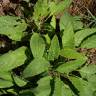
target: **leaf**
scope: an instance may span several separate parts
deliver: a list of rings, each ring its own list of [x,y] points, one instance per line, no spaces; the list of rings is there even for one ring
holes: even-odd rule
[[[90,84],[92,89],[93,89],[95,95],[96,93],[96,74],[89,76],[87,80],[88,80],[89,84]],[[94,94],[93,96],[95,96]]]
[[[58,38],[56,35],[55,35],[52,40],[51,43],[48,53],[48,60],[53,60],[58,58],[60,49]]]
[[[73,16],[75,17],[71,16],[73,24],[73,27],[74,31],[78,30],[83,29],[83,22],[81,20],[82,17],[78,16]]]
[[[75,46],[79,46],[82,42],[84,39],[93,34],[96,33],[96,28],[89,28],[81,30],[77,32],[76,31],[75,38]]]
[[[13,86],[13,82],[1,79],[0,80],[0,88],[5,88],[12,87]]]
[[[17,17],[11,16],[1,16],[0,19],[0,34],[7,35],[10,39],[18,41],[20,41],[24,34],[23,32],[23,30],[24,32],[27,27],[27,25],[24,20]]]
[[[93,96],[93,89],[91,88],[89,83],[81,78],[77,77],[71,77],[73,76],[69,77],[70,79],[70,80],[75,87],[76,88],[77,88],[79,92],[78,91],[79,95],[80,96]]]
[[[45,34],[44,36],[47,44],[50,45],[51,41],[51,40],[48,34]]]
[[[63,1],[62,1],[58,2],[60,1],[51,2],[49,3],[50,13],[51,11],[50,15],[56,15],[61,12],[65,10],[64,9],[68,8],[72,1],[73,0],[65,0]]]
[[[92,36],[87,38],[87,39],[83,41],[83,44],[82,42],[80,47],[83,48],[96,48],[96,35],[92,35]]]
[[[44,59],[46,58],[37,58],[33,60],[25,69],[23,73],[24,77],[31,77],[35,75],[37,75],[43,72],[48,70],[48,68],[50,65],[48,61],[46,60]]]
[[[62,17],[61,16],[60,23],[60,29],[65,31],[63,31],[62,41],[63,47],[74,48],[74,41],[75,43],[74,38],[74,34],[72,22],[70,15],[69,15],[66,11]],[[66,22],[66,23],[65,24],[65,22]]]
[[[31,38],[30,43],[31,50],[34,57],[36,58],[40,57],[39,58],[43,56],[45,49],[45,43],[43,39],[39,34],[35,33],[34,33]]]
[[[4,80],[12,81],[12,77],[10,72],[5,72],[1,70],[0,71],[0,78]]]
[[[19,48],[14,51],[8,51],[10,52],[6,53],[5,54],[0,56],[0,70],[5,71],[9,71],[22,65],[23,65],[26,59],[25,50],[27,49],[24,47],[20,47],[22,48]],[[5,59],[6,57],[6,61]]]
[[[96,65],[92,64],[88,65],[87,67],[87,65],[80,69],[79,71],[82,77],[87,79],[91,77],[89,76],[93,76],[92,75],[96,74]]]
[[[49,76],[42,78],[37,82],[38,84],[37,89],[36,87],[33,91],[35,95],[36,96],[49,96],[51,92],[50,80],[53,79]]]
[[[68,74],[68,73],[73,71],[81,67],[86,61],[87,60],[81,59],[76,59],[78,60],[73,60],[65,63],[59,66],[56,70],[61,73],[65,73]]]
[[[20,87],[22,87],[26,85],[28,83],[19,77],[15,75],[12,77],[14,78],[14,82]]]
[[[60,51],[60,55],[66,58],[73,59],[83,59],[87,60],[87,57],[83,54],[80,53],[73,49],[69,48],[65,48]]]
[[[18,96],[34,96],[34,95],[31,91],[25,92],[25,89],[24,92]]]
[[[50,23],[53,28],[56,29],[56,17],[54,15],[51,20],[51,23]]]
[[[33,15],[32,19],[33,18],[37,26],[40,27],[39,22],[40,24],[40,20],[41,21],[49,14],[48,7],[49,9],[48,1],[46,0],[38,0],[35,5],[34,7],[34,11]]]
[[[55,85],[54,92],[52,96],[73,96],[73,94],[70,88],[61,81],[60,78],[55,78]]]

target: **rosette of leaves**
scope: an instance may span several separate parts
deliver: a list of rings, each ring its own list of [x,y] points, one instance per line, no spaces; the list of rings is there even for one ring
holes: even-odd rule
[[[29,59],[29,55],[27,59],[31,62],[27,62],[25,52],[26,48],[24,47],[19,47],[21,48],[14,50],[16,51],[11,51],[0,56],[0,81],[0,86],[1,92],[0,94],[6,94],[11,93],[18,96],[70,96],[86,96],[90,95],[91,96],[95,96],[96,94],[96,84],[95,86],[96,80],[96,66],[90,65],[90,66],[86,64],[87,58],[85,55],[76,51],[76,48],[80,48],[85,45],[84,44],[84,40],[87,40],[87,37],[94,35],[96,30],[95,28],[91,28],[87,29],[83,28],[83,25],[81,21],[77,17],[73,17],[65,11],[64,12],[64,13],[60,19],[59,28],[60,26],[60,30],[59,37],[55,32],[51,38],[47,32],[47,35],[43,34],[40,34],[40,32],[33,32],[33,33],[30,39],[30,46],[29,50],[31,54],[30,58]],[[63,0],[62,3],[58,3],[60,4],[59,6],[55,1],[50,1],[48,4],[47,0],[38,0],[34,8],[34,13],[33,18],[37,26],[42,20],[41,16],[42,17],[47,17],[47,15],[52,16],[52,19],[50,23],[53,28],[56,29],[56,19],[54,14],[56,14],[60,11],[61,12],[61,9],[64,10],[62,6],[61,5],[64,4],[68,4],[69,6],[69,0]],[[17,68],[18,67],[23,67],[23,73],[22,70],[20,76],[16,75],[13,70]],[[19,40],[21,39],[14,38],[9,35],[10,34],[4,34],[6,35],[13,40]],[[54,5],[52,9],[50,7],[49,3],[53,5]],[[53,8],[56,11],[52,11]],[[81,26],[77,26],[78,23]],[[39,28],[41,26],[38,26],[38,30]],[[19,25],[16,22],[17,26]],[[56,6],[58,5],[58,9]],[[39,23],[36,21],[40,21]],[[19,33],[20,37],[23,37],[20,35]],[[61,43],[59,39],[61,39]],[[50,9],[51,11],[48,10]],[[23,65],[25,66],[20,66]]]

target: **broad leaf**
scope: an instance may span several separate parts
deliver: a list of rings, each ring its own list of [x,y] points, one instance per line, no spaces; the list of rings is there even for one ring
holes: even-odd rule
[[[68,75],[68,73],[73,71],[81,67],[86,61],[87,60],[81,59],[76,59],[78,60],[73,60],[65,63],[59,66],[56,70],[62,73],[67,73]]]
[[[96,28],[89,28],[81,30],[77,32],[76,31],[75,38],[75,45],[78,46],[81,44],[84,39],[93,34],[96,33]]]
[[[62,17],[61,16],[60,23],[60,29],[65,31],[63,31],[62,41],[63,47],[75,48],[74,47],[74,34],[72,21],[70,16],[66,11]],[[65,22],[66,22],[66,23],[65,24]]]
[[[83,22],[81,20],[82,17],[78,16],[73,16],[75,17],[71,16],[73,24],[73,28],[75,32],[76,31],[82,29],[83,29]]]
[[[1,16],[0,19],[0,34],[7,35],[10,39],[18,41],[20,41],[24,34],[23,32],[23,30],[24,32],[27,27],[27,25],[24,20],[21,19],[17,17],[11,16]]]
[[[58,58],[60,49],[58,38],[56,35],[55,35],[52,40],[51,43],[48,53],[48,60],[53,60]]]
[[[54,92],[52,96],[73,96],[73,94],[70,88],[59,79],[61,78],[55,78],[55,85]]]
[[[93,89],[95,95],[96,93],[96,74],[95,74],[93,75],[92,75],[87,79],[89,83],[90,84],[92,89]],[[95,96],[94,94],[93,96]]]
[[[75,77],[70,77],[70,79],[72,83],[78,91],[79,96],[93,96],[93,89],[88,82],[82,79],[83,78]]]
[[[38,84],[37,88],[33,90],[33,91],[35,95],[36,96],[49,96],[51,92],[50,80],[53,79],[49,76],[42,78],[37,82]]]
[[[50,65],[48,61],[46,60],[44,59],[46,58],[37,58],[33,60],[25,69],[23,73],[24,77],[29,77],[40,74],[41,73],[48,70],[48,68]]]
[[[86,60],[88,58],[83,55],[85,54],[82,54],[73,49],[67,48],[65,48],[60,51],[60,55],[66,58],[73,59],[85,59]]]
[[[96,48],[96,35],[92,35],[94,36],[88,37],[85,41],[84,39],[83,44],[82,42],[80,47],[83,48]]]
[[[4,88],[11,87],[13,86],[13,82],[12,81],[8,81],[6,80],[0,79],[0,88]]]
[[[73,27],[73,29],[74,31],[79,30],[83,28],[83,23],[81,21],[79,16],[74,16],[74,17],[69,14],[68,12],[64,12],[62,17],[60,19],[60,29],[61,31],[65,29],[67,24],[69,23],[67,22],[71,22]]]
[[[19,77],[15,75],[13,77],[15,83],[20,87],[22,87],[26,85],[28,83]]]
[[[57,1],[51,2],[50,2],[49,6],[51,14],[52,15],[56,15],[61,12],[65,10],[64,9],[68,8],[72,1],[73,0],[64,0],[59,2],[58,0]]]
[[[14,51],[8,51],[10,52],[6,53],[5,54],[0,56],[0,70],[5,71],[9,71],[13,69],[18,67],[19,66],[23,65],[26,59],[25,50],[27,49],[24,47],[20,47],[22,48],[19,48]],[[6,57],[6,61],[5,59]]]
[[[10,72],[5,72],[1,70],[0,71],[0,78],[4,80],[12,81],[12,77]]]
[[[50,23],[53,28],[56,29],[56,17],[54,15],[51,20],[51,23]]]
[[[96,74],[96,65],[92,64],[93,65],[88,65],[87,67],[87,65],[80,69],[79,71],[82,77],[87,79],[91,77],[89,76]]]
[[[43,39],[39,34],[35,33],[34,33],[31,38],[30,43],[31,50],[34,57],[37,58],[37,57],[40,58],[43,56],[45,48],[45,43]]]
[[[38,0],[35,5],[34,8],[33,18],[35,22],[39,29],[40,25],[40,22],[49,14],[48,7],[49,9],[48,5],[49,6],[48,4],[48,0]]]

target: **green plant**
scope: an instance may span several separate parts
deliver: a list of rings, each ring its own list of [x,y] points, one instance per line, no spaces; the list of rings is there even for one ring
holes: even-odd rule
[[[85,28],[83,27],[83,23],[81,22],[79,17],[74,17],[69,14],[66,9],[71,4],[71,0],[64,0],[58,3],[58,0],[38,0],[34,6],[34,11],[31,19],[33,24],[34,23],[36,28],[32,28],[34,29],[31,34],[30,38],[30,33],[26,32],[26,27],[30,26],[29,21],[25,22],[25,20],[18,17],[12,16],[1,16],[0,19],[0,30],[0,34],[8,36],[11,40],[15,42],[15,46],[18,46],[18,42],[22,43],[24,39],[28,42],[30,46],[24,46],[21,44],[18,49],[18,47],[17,47],[13,50],[3,54],[0,57],[0,94],[12,94],[18,96],[95,96],[96,94],[96,65],[88,65],[87,62],[88,58],[83,54],[76,51],[77,48],[95,48],[96,46],[95,37],[96,32],[96,28]],[[56,21],[56,16],[61,12],[63,12],[61,18],[60,16],[60,20],[59,25]],[[56,24],[58,24],[60,28],[60,32],[56,27]],[[19,75],[18,73],[19,70]]]

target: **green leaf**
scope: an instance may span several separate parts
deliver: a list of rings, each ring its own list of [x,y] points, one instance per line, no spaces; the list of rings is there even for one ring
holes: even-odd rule
[[[76,88],[77,88],[79,92],[78,91],[79,95],[80,96],[93,96],[93,90],[89,83],[81,78],[77,77],[70,77],[69,76],[70,80],[75,87]]]
[[[23,73],[24,77],[29,77],[40,74],[41,73],[48,70],[48,68],[50,65],[48,61],[46,60],[44,59],[46,58],[37,58],[33,60],[25,69]]]
[[[24,89],[24,93],[23,91],[19,96],[34,96],[34,95],[31,91],[27,91],[27,93]]]
[[[55,78],[55,85],[54,92],[52,96],[73,96],[73,94],[70,88],[59,79],[61,78]]]
[[[5,80],[12,81],[12,77],[10,72],[5,72],[1,70],[0,71],[0,78]]]
[[[40,27],[39,22],[40,24],[40,20],[41,22],[49,13],[48,9],[49,7],[48,0],[38,0],[35,5],[34,7],[34,11],[33,15],[32,19],[33,18],[37,26]]]
[[[60,51],[60,55],[66,58],[73,59],[85,59],[86,61],[87,57],[85,55],[80,53],[73,49],[67,48],[65,48]]]
[[[12,77],[14,78],[14,82],[20,87],[22,87],[26,85],[28,83],[19,77],[15,75]]]
[[[87,39],[83,41],[83,44],[82,42],[80,47],[83,48],[96,48],[96,35],[92,35],[92,36],[87,38]]]
[[[63,33],[62,39],[63,47],[75,48],[74,47],[74,35],[73,28],[70,23],[66,26],[66,27]]]
[[[95,75],[90,75],[92,76],[88,77],[87,81],[88,79],[89,85],[90,83],[92,90],[93,88],[93,90],[96,95],[96,74],[93,74]],[[93,96],[95,96],[94,94]]]
[[[51,23],[50,23],[53,28],[56,29],[56,17],[54,15],[51,20]]]
[[[13,86],[13,82],[12,81],[8,81],[6,80],[0,79],[0,88],[4,88],[11,87]]]
[[[61,12],[65,10],[64,9],[68,8],[72,1],[73,0],[64,0],[62,1],[58,2],[60,1],[50,2],[49,6],[50,10],[51,13],[49,14],[54,15],[56,15]]]
[[[75,17],[71,16],[73,24],[73,27],[74,31],[78,30],[83,29],[83,22],[81,20],[82,17],[78,16],[73,16]]]
[[[34,57],[36,58],[40,57],[39,58],[43,56],[45,49],[45,43],[43,39],[39,34],[35,33],[34,33],[31,38],[30,43],[31,50]]]
[[[0,70],[5,71],[9,71],[13,69],[18,67],[19,66],[23,65],[26,59],[25,50],[27,49],[24,47],[20,47],[22,48],[19,48],[14,51],[8,51],[10,52],[6,53],[5,54],[0,56]],[[5,59],[6,57],[6,61]]]
[[[78,60],[73,60],[65,63],[59,66],[56,70],[59,72],[68,74],[68,73],[73,71],[81,67],[86,61],[87,60],[81,59],[76,59]]]
[[[80,45],[85,38],[95,33],[96,33],[96,28],[89,28],[81,30],[77,32],[76,31],[75,38],[75,45],[78,46]]]
[[[51,92],[50,80],[53,79],[49,76],[42,78],[37,82],[38,84],[37,89],[36,87],[33,91],[35,95],[36,96],[49,96]]]
[[[45,34],[44,36],[47,44],[50,45],[51,41],[51,40],[48,34]]]
[[[53,60],[58,58],[60,49],[58,38],[56,35],[55,35],[52,40],[51,43],[48,53],[48,60]]]
[[[88,65],[87,67],[87,65],[80,69],[79,71],[82,77],[87,79],[92,75],[96,74],[96,65],[92,64]]]
[[[23,32],[23,30],[24,32],[27,27],[27,25],[24,20],[17,17],[11,16],[1,16],[0,19],[0,34],[7,35],[10,39],[18,41],[20,41],[24,34]]]
[[[63,47],[75,48],[74,47],[74,41],[75,43],[74,38],[74,34],[72,21],[70,16],[66,11],[62,17],[61,16],[60,23],[60,29],[65,31],[63,31],[62,41]]]

